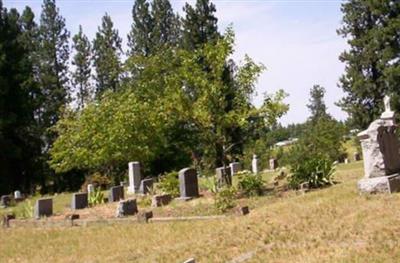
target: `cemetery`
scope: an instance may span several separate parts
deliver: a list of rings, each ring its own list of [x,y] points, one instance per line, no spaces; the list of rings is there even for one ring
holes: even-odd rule
[[[220,1],[206,0],[62,1],[50,0],[32,1],[0,0],[0,262],[167,262],[188,263],[211,262],[399,262],[400,254],[400,174],[400,1],[391,0],[379,1],[358,0],[336,1]]]

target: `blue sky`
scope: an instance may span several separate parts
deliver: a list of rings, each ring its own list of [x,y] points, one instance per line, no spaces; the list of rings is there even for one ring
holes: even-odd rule
[[[343,96],[341,89],[337,87],[339,77],[343,74],[344,66],[337,58],[346,47],[346,41],[337,35],[336,31],[340,26],[342,16],[340,9],[342,1],[334,0],[214,0],[217,10],[217,15],[221,32],[228,24],[233,24],[236,35],[235,61],[240,61],[246,53],[256,61],[264,64],[268,68],[260,78],[257,87],[257,94],[254,98],[254,104],[261,105],[264,92],[271,93],[279,89],[284,89],[290,96],[285,100],[290,106],[290,112],[280,121],[284,124],[302,122],[310,115],[306,106],[308,102],[310,88],[315,84],[320,84],[327,89],[326,101],[329,113],[339,119],[346,119],[346,114],[333,104]],[[126,43],[126,37],[131,25],[131,8],[135,0],[58,0],[57,4],[66,20],[67,26],[72,34],[76,33],[81,23],[88,37],[93,38],[103,15],[107,12],[112,18],[116,27]],[[28,4],[39,18],[42,0],[3,0],[4,5],[8,8],[15,7],[21,10]],[[182,13],[182,7],[185,2],[193,3],[196,1],[177,1],[171,0],[175,11]]]

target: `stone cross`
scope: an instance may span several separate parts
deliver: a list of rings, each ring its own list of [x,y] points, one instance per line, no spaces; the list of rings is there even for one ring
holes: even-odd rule
[[[129,182],[128,193],[138,193],[140,189],[141,180],[142,180],[140,164],[139,162],[129,162],[128,166],[129,170]]]
[[[252,165],[252,172],[255,174],[259,173],[258,172],[258,162],[257,155],[254,154],[253,156]]]

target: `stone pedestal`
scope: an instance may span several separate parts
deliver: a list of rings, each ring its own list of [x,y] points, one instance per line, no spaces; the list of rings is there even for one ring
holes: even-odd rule
[[[128,193],[132,194],[137,193],[139,192],[140,188],[140,184],[142,179],[141,172],[140,163],[138,162],[131,162],[128,164],[129,172],[129,182]]]
[[[358,188],[360,192],[365,193],[375,194],[380,193],[390,193],[399,192],[400,190],[400,174],[393,174],[395,175],[377,177],[373,178],[365,178],[358,181]]]

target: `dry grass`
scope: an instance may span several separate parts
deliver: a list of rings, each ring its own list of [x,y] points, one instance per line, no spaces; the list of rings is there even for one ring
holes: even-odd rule
[[[399,243],[400,225],[400,198],[400,194],[386,195],[362,196],[357,193],[356,182],[362,175],[361,162],[339,166],[336,178],[340,183],[332,187],[300,195],[290,191],[282,197],[270,196],[241,201],[255,207],[247,217],[231,217],[223,220],[163,223],[137,224],[66,228],[23,228],[0,230],[0,262],[181,262],[190,257],[196,258],[196,262],[225,262],[246,253],[252,252],[253,257],[246,262],[397,262],[400,255]],[[196,202],[176,205],[196,207]]]

